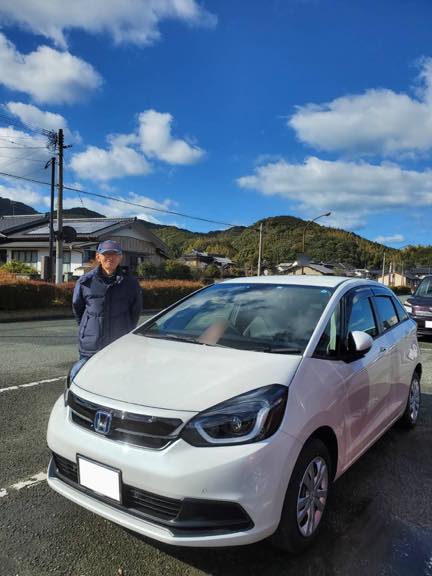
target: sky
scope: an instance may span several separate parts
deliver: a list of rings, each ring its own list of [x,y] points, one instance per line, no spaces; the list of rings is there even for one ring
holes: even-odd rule
[[[0,172],[49,182],[45,164],[52,154],[39,130],[65,130],[65,184],[75,188],[152,207],[236,225],[248,225],[267,216],[291,215],[310,220],[331,210],[331,214],[318,222],[350,231],[397,248],[410,244],[431,244],[432,198],[432,3],[428,0],[201,0],[78,0],[66,4],[41,0],[2,0],[0,7]],[[225,227],[65,190],[64,207],[84,206],[110,216],[135,216],[200,232]],[[22,201],[43,212],[49,207],[49,187],[0,176],[0,196]]]

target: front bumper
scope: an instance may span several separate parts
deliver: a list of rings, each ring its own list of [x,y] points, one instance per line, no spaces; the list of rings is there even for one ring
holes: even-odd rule
[[[418,334],[427,335],[432,335],[432,317],[424,317],[415,315],[410,313],[410,317],[416,322],[417,326],[417,332]]]
[[[226,546],[252,543],[270,535],[277,529],[287,484],[301,448],[299,442],[280,431],[266,441],[242,446],[199,448],[193,447],[180,439],[163,450],[152,450],[118,443],[79,427],[70,420],[68,410],[60,397],[53,409],[48,426],[48,445],[54,453],[75,465],[78,454],[111,467],[121,470],[123,485],[145,493],[162,501],[179,502],[183,513],[171,518],[159,518],[122,506],[81,487],[60,473],[57,465],[51,461],[48,473],[48,483],[55,490],[67,498],[89,510],[140,534],[166,543],[187,546]]]

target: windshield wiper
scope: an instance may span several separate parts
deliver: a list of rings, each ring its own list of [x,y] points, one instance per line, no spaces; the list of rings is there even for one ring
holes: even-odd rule
[[[280,354],[301,354],[302,350],[297,348],[269,345],[267,346],[263,346],[262,348],[258,348],[255,350],[259,351],[275,353]]]
[[[175,341],[187,342],[202,345],[203,343],[192,337],[185,337],[167,333],[168,334],[155,334],[143,333],[142,335],[146,337],[158,339],[174,340]]]

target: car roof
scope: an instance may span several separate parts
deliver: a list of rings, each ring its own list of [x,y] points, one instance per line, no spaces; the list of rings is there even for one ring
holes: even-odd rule
[[[376,284],[375,282],[365,281],[365,279],[356,279],[351,277],[337,276],[307,275],[261,275],[263,276],[244,277],[225,280],[224,283],[246,283],[269,284],[282,284],[289,285],[312,286],[335,288],[341,284],[348,281],[353,285],[367,283],[372,285]]]

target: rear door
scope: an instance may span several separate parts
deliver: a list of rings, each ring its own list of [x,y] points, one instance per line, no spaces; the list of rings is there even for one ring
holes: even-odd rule
[[[416,335],[416,327],[394,295],[384,288],[373,288],[373,301],[380,324],[382,339],[389,357],[389,379],[390,385],[387,420],[388,423],[401,412],[407,401],[409,387],[414,369],[414,362],[418,356],[418,347]]]

